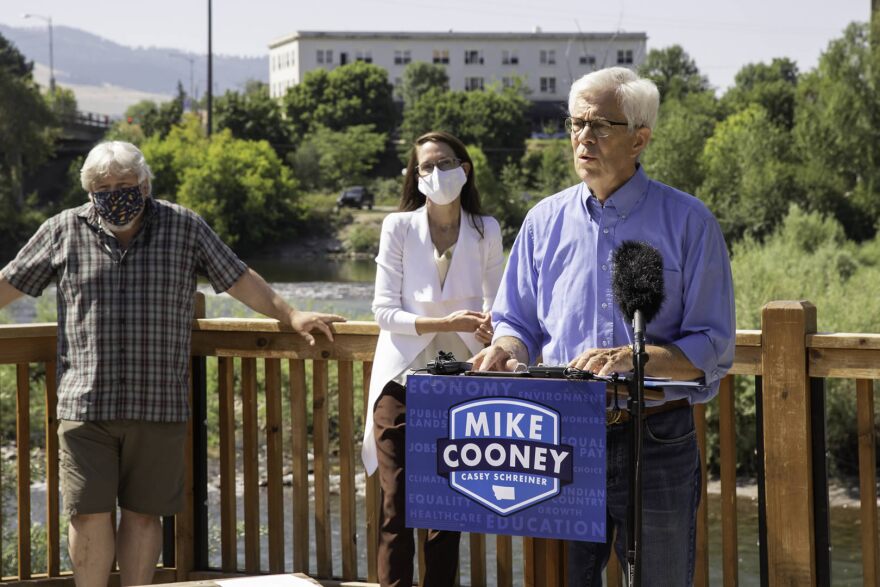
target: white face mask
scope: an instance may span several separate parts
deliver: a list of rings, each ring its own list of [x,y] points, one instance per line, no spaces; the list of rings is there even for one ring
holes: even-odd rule
[[[460,194],[462,187],[467,183],[467,177],[463,167],[459,167],[444,172],[435,166],[431,175],[426,177],[419,177],[418,184],[419,191],[437,205],[446,205],[452,203]]]

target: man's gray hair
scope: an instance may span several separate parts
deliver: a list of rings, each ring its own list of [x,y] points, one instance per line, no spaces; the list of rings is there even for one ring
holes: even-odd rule
[[[80,173],[81,184],[84,190],[91,192],[93,188],[99,181],[108,177],[118,178],[130,174],[135,174],[140,185],[154,177],[141,151],[133,144],[121,141],[107,141],[99,144],[90,151],[84,163]]]
[[[656,121],[659,108],[659,91],[652,81],[640,77],[631,70],[621,67],[611,67],[587,74],[577,80],[572,84],[569,97],[569,112],[573,114],[577,108],[578,104],[585,96],[613,92],[626,118],[630,130],[642,127],[652,129]]]

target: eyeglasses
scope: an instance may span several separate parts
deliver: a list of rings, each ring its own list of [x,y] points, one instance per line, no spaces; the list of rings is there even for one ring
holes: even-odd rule
[[[613,126],[628,126],[628,122],[620,122],[603,119],[586,120],[574,117],[568,117],[564,119],[564,124],[567,131],[577,136],[586,128],[590,129],[596,138],[607,138],[611,133]]]
[[[461,165],[461,160],[457,158],[444,158],[432,163],[424,163],[416,166],[416,170],[420,177],[426,177],[432,174],[435,167],[443,171],[448,171],[456,168]]]

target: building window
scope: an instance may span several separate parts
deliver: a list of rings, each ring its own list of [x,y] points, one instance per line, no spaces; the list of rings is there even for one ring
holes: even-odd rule
[[[373,59],[372,58],[371,51],[367,50],[358,50],[355,55],[356,61],[362,61],[368,63],[372,63]]]
[[[540,50],[540,63],[543,65],[553,65],[556,63],[556,59],[555,50]]]
[[[449,51],[444,49],[445,50],[439,50],[435,49],[433,52],[433,64],[449,64]]]
[[[540,92],[543,93],[556,94],[556,77],[540,77]]]
[[[394,55],[394,65],[405,65],[411,62],[411,50],[395,50]]]
[[[506,50],[502,50],[502,65],[518,65],[518,57],[516,51]]]
[[[596,62],[596,57],[593,55],[585,55],[580,55],[579,62],[582,66],[583,65],[595,66]]]
[[[333,54],[332,50],[317,50],[317,64],[333,64]]]
[[[295,54],[292,50],[288,55],[288,66],[292,66],[295,65]]]
[[[626,50],[617,50],[617,64],[633,64],[633,50],[630,49]]]
[[[473,65],[478,64],[482,65],[484,61],[481,51],[477,50],[465,50],[464,63],[467,65]]]
[[[465,91],[478,91],[484,89],[484,78],[480,77],[465,77]]]
[[[514,87],[514,78],[510,77],[502,77],[502,88],[506,89]]]

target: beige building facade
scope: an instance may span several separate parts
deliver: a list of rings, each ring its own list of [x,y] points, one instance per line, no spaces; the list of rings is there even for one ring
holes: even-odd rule
[[[513,84],[519,76],[530,90],[531,101],[557,104],[566,100],[569,87],[573,80],[596,69],[617,65],[636,68],[645,60],[647,37],[646,33],[496,33],[460,32],[438,33],[414,32],[330,32],[300,31],[274,41],[269,46],[269,80],[271,97],[281,98],[290,87],[299,83],[306,73],[317,68],[331,69],[359,60],[375,64],[387,70],[390,83],[398,88],[407,64],[418,61],[439,64],[446,67],[452,90],[480,90],[495,84],[502,86]]]

